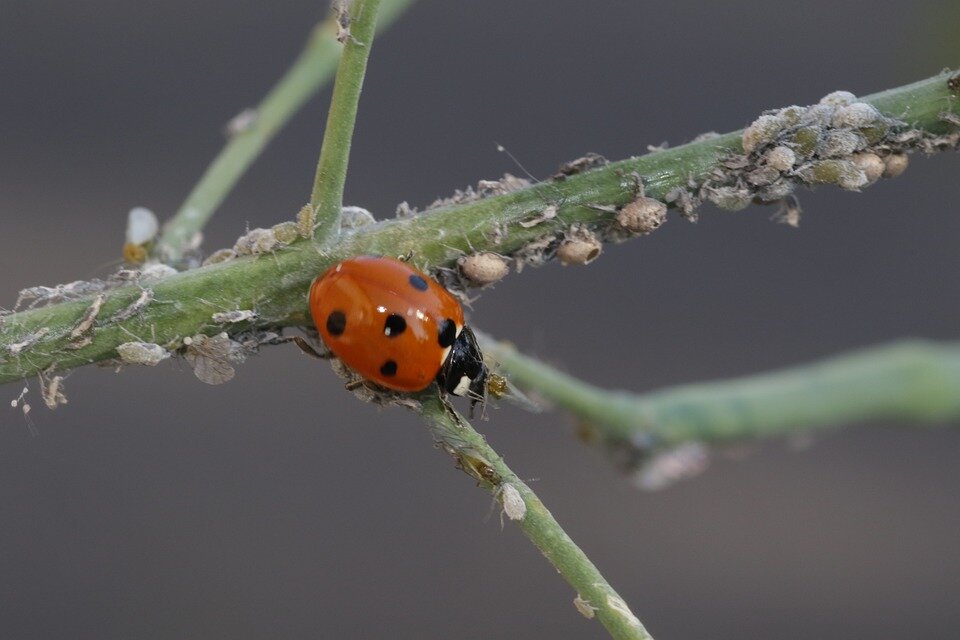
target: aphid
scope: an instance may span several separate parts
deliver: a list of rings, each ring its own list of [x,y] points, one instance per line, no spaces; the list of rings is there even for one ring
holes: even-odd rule
[[[483,482],[495,485],[500,485],[502,479],[499,473],[493,468],[492,464],[473,447],[454,447],[450,445],[444,445],[448,452],[456,458],[457,464],[457,468],[469,475],[479,482]]]
[[[127,364],[138,364],[148,366],[154,366],[163,360],[170,357],[170,353],[160,345],[151,343],[135,342],[128,342],[117,345],[117,351],[122,361]]]
[[[259,113],[256,109],[250,108],[246,108],[229,120],[224,127],[224,133],[227,138],[232,138],[253,128],[256,124],[259,117]]]
[[[505,483],[501,489],[501,500],[504,513],[512,520],[516,521],[523,520],[526,515],[527,507],[519,491],[513,484]]]
[[[487,370],[474,334],[465,324],[463,310],[459,302],[435,280],[406,263],[391,258],[364,256],[342,261],[316,278],[309,293],[309,304],[315,325],[327,347],[345,364],[364,378],[388,389],[405,392],[421,391],[435,381],[443,392],[471,398],[471,408],[485,397]]]
[[[575,607],[586,619],[594,619],[597,607],[592,606],[588,601],[584,599],[578,594],[573,601]]]

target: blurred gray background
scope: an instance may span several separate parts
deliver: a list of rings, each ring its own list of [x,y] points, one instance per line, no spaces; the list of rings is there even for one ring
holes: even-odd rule
[[[289,348],[271,348],[221,388],[203,385],[182,362],[123,372],[92,368],[76,371],[65,382],[70,404],[51,413],[41,405],[35,380],[29,383],[38,438],[31,436],[18,410],[0,409],[0,638],[312,638],[319,637],[596,638],[605,632],[575,612],[572,591],[513,525],[502,529],[489,499],[434,448],[423,426],[410,414],[358,404],[327,367]],[[859,3],[683,2],[448,2],[423,0],[375,44],[355,138],[346,200],[388,217],[401,199],[420,206],[459,187],[518,169],[494,147],[499,141],[539,177],[589,150],[617,160],[664,141],[677,144],[708,130],[736,130],[765,108],[812,101],[837,88],[865,94],[920,79],[960,62],[955,30],[960,11],[951,0]],[[563,414],[533,416],[503,405],[480,428],[543,499],[658,638],[945,638],[960,629],[960,503],[960,432],[874,424],[823,437],[805,451],[770,442],[738,460],[719,459],[700,477],[655,494],[637,492],[597,451],[577,443]],[[599,385],[637,390],[761,371],[903,336],[956,339],[960,320],[957,247],[960,157],[915,158],[906,175],[856,194],[826,189],[801,194],[805,214],[799,231],[770,221],[771,207],[728,213],[706,208],[696,226],[675,218],[649,238],[610,248],[589,268],[527,270],[482,295],[471,316],[484,329]],[[0,304],[10,307],[19,288],[106,274],[103,264],[119,257],[127,211],[138,204],[171,215],[222,143],[222,124],[263,95],[298,52],[312,24],[325,14],[324,2],[0,1]],[[242,182],[208,228],[206,249],[228,246],[246,228],[288,219],[308,197],[329,97],[327,90],[290,124]],[[0,388],[4,408],[22,386]]]

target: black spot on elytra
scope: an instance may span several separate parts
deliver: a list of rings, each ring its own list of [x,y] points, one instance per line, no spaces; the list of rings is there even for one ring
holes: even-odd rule
[[[380,368],[380,373],[385,376],[390,377],[394,376],[397,371],[397,363],[392,360],[387,360]]]
[[[453,345],[456,338],[456,323],[451,319],[447,318],[440,323],[438,327],[438,339],[439,345],[443,348],[447,348]]]
[[[340,336],[344,331],[346,327],[346,316],[342,311],[336,310],[329,314],[326,321],[326,327],[328,332],[333,336]]]
[[[420,291],[426,291],[428,288],[428,284],[424,278],[415,274],[409,275],[409,281],[411,285],[416,289]]]
[[[384,334],[391,338],[397,337],[404,332],[407,326],[405,319],[401,316],[397,314],[390,314],[386,319],[384,329]]]

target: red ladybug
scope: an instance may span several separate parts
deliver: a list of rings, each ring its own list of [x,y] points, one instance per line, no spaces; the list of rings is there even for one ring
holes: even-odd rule
[[[436,281],[404,262],[384,257],[363,256],[344,260],[315,279],[310,290],[309,303],[314,322],[327,347],[349,367],[365,378],[392,390],[410,392],[424,390],[435,380],[442,390],[454,395],[471,397],[471,407],[484,398],[487,372],[475,335],[464,323],[463,309],[457,300]]]

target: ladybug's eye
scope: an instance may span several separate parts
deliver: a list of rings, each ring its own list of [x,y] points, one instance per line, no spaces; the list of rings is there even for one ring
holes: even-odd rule
[[[384,331],[384,335],[393,338],[398,336],[403,333],[407,326],[404,318],[397,314],[390,314],[385,321]]]
[[[438,327],[438,342],[441,347],[445,349],[453,345],[456,338],[456,324],[452,319],[448,318],[440,323]]]

